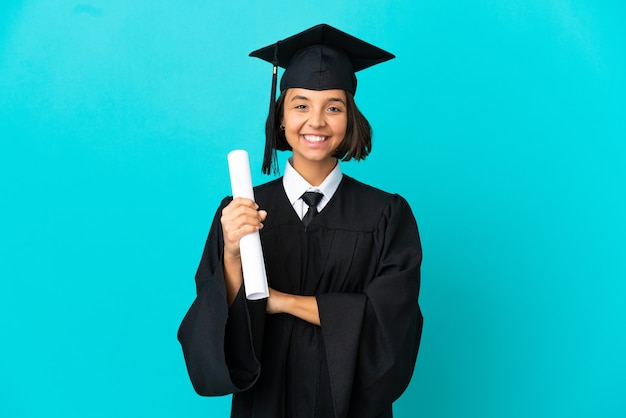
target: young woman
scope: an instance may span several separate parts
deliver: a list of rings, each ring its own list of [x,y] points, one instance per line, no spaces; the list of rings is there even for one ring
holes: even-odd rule
[[[386,193],[343,175],[338,160],[365,159],[371,148],[371,128],[353,101],[357,81],[354,72],[393,58],[393,55],[327,25],[319,25],[251,54],[274,63],[274,75],[263,172],[268,173],[275,169],[276,149],[293,151],[282,177],[254,189],[256,202],[241,198],[225,198],[216,214],[196,276],[197,296],[181,325],[179,335],[191,380],[197,393],[208,396],[234,393],[231,417],[268,417],[373,418],[392,417],[392,404],[405,390],[413,373],[423,322],[418,303],[420,279],[421,247],[416,224],[407,202],[399,195]],[[268,300],[250,301],[245,298],[239,247],[241,236],[260,230],[270,291]],[[285,67],[279,99],[274,103],[277,65]]]

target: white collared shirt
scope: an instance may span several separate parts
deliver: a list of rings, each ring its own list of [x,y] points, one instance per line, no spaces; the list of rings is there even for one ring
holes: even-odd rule
[[[283,177],[283,186],[289,200],[297,215],[302,219],[307,211],[309,206],[300,198],[307,191],[321,192],[324,195],[316,207],[320,213],[333,196],[337,189],[341,181],[343,176],[339,162],[319,186],[312,186],[295,170],[291,164],[291,158],[287,161]]]

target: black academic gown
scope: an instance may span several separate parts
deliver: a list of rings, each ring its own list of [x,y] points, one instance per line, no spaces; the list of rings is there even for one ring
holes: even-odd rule
[[[344,176],[334,196],[306,230],[286,197],[281,178],[255,188],[256,202],[269,213],[260,232],[270,287],[286,293],[317,296],[321,326],[316,326],[286,314],[265,315],[265,302],[248,302],[241,290],[231,308],[227,307],[222,263],[223,239],[220,221],[221,210],[231,199],[225,199],[216,214],[196,276],[197,296],[180,327],[178,337],[181,343],[192,384],[199,394],[209,396],[233,393],[232,417],[278,418],[285,417],[387,418],[392,416],[391,404],[405,391],[412,375],[420,341],[423,320],[418,304],[420,279],[421,247],[415,220],[407,202],[400,196],[383,192]]]

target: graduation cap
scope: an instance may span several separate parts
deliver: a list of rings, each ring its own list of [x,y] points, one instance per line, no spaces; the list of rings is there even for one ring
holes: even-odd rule
[[[357,85],[356,72],[396,57],[388,52],[326,24],[320,24],[276,43],[252,52],[248,55],[260,58],[273,64],[273,71],[270,104],[270,112],[266,126],[266,143],[263,167],[263,173],[277,172],[276,161],[276,125],[275,116],[277,73],[279,67],[285,68],[280,84],[280,92],[290,88],[302,88],[312,90],[342,89],[355,95]]]

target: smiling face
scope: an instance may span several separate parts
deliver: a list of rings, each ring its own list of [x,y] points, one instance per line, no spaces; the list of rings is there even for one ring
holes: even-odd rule
[[[325,177],[335,166],[337,159],[333,156],[346,135],[347,123],[346,93],[342,90],[325,90],[319,91],[296,88],[291,88],[286,93],[281,123],[285,128],[285,136],[293,152],[293,167],[302,174],[318,172]]]

